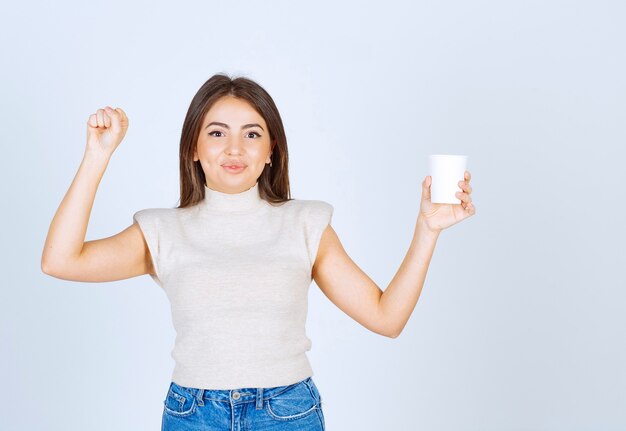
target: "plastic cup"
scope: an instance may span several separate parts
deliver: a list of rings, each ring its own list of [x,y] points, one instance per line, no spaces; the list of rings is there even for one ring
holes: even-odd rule
[[[468,155],[429,155],[429,174],[432,178],[431,189],[431,201],[435,203],[462,204],[461,200],[455,196],[455,192],[463,191],[458,184],[459,181],[465,181],[464,174],[467,168]]]

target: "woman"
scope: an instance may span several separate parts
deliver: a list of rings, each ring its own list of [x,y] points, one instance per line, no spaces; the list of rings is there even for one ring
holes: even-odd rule
[[[313,372],[305,353],[312,345],[305,332],[308,287],[313,279],[331,301],[366,328],[389,337],[397,337],[406,324],[419,296],[439,232],[476,212],[470,199],[469,171],[461,185],[460,205],[430,203],[430,177],[423,182],[421,207],[411,248],[396,277],[384,292],[349,258],[330,224],[334,206],[319,200],[290,199],[287,143],[282,121],[273,99],[260,85],[244,77],[233,79],[218,73],[203,84],[192,100],[184,122],[180,144],[181,204],[175,208],[149,208],[134,213],[132,225],[112,237],[84,242],[85,234],[96,190],[113,152],[124,138],[129,122],[123,109],[106,107],[91,115],[87,123],[87,145],[81,166],[51,223],[42,258],[42,270],[51,276],[74,281],[114,281],[147,274],[165,291],[171,303],[172,317],[177,336],[172,354],[176,364],[164,402],[162,422],[164,430],[200,429],[227,430],[249,427],[258,430],[323,430],[325,426],[320,393],[312,378]]]

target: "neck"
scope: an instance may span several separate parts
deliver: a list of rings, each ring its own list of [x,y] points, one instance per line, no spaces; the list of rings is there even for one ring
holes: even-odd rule
[[[258,180],[255,185],[244,191],[237,193],[227,193],[218,191],[210,188],[204,184],[205,198],[199,204],[203,210],[225,213],[231,213],[252,212],[261,209],[265,204],[265,200],[259,196]]]

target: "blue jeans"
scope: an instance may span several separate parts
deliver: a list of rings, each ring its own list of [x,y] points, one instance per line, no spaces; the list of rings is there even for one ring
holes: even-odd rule
[[[267,388],[246,388],[227,390],[212,390],[187,387],[171,382],[165,399],[162,420],[162,431],[192,430],[197,431],[242,431],[246,430],[263,431],[269,430],[276,431],[298,430],[303,431],[325,431],[325,424],[321,404],[322,400],[319,392],[311,376],[301,381],[290,385]]]

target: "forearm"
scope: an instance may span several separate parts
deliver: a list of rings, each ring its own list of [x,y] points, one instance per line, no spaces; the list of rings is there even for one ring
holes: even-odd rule
[[[69,189],[65,195],[52,220],[45,243],[41,259],[41,267],[44,272],[58,266],[66,264],[79,257],[84,243],[86,232],[91,211],[97,190],[99,184],[108,164],[108,159],[85,151],[83,159]]]
[[[395,335],[399,335],[409,319],[419,298],[439,234],[426,227],[422,219],[418,217],[413,238],[408,251],[399,269],[381,296],[379,302],[381,315],[385,319],[386,327]]]

